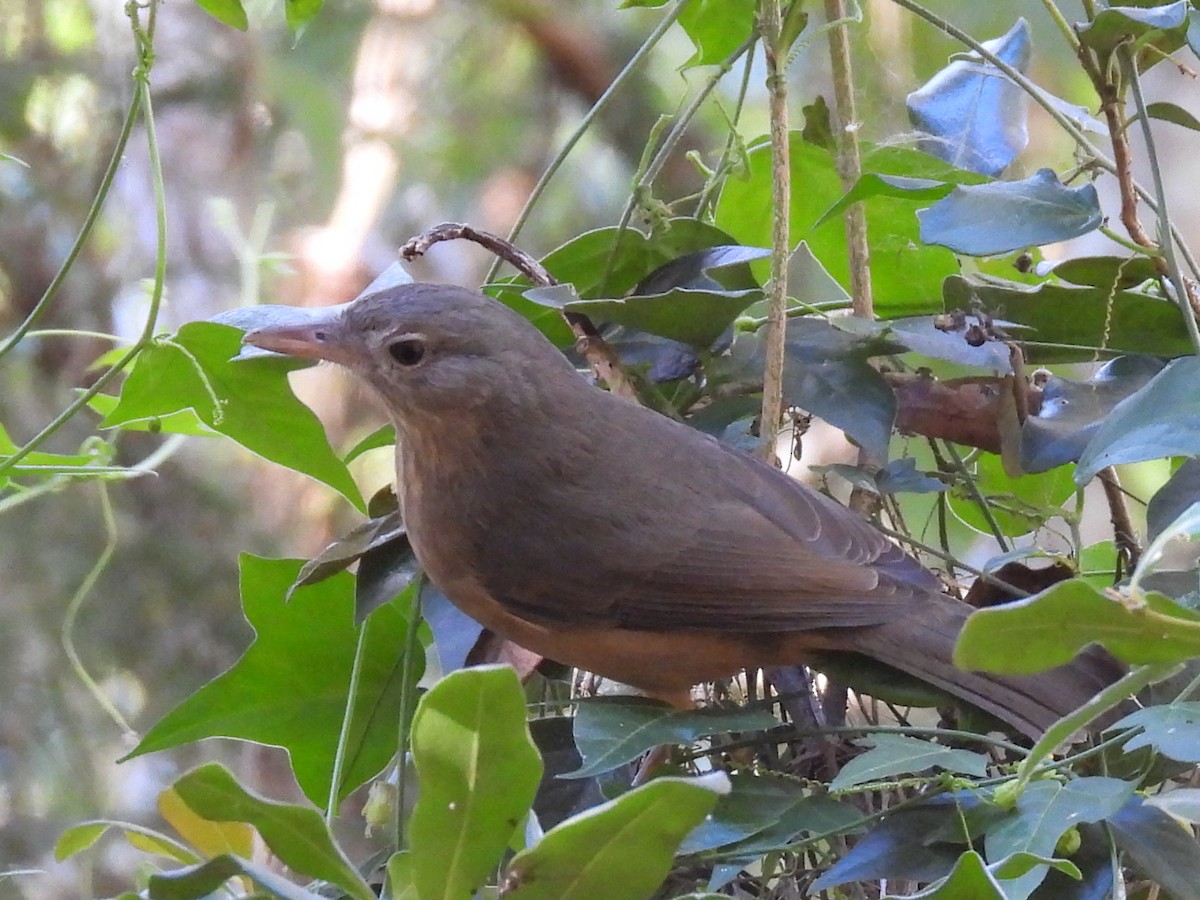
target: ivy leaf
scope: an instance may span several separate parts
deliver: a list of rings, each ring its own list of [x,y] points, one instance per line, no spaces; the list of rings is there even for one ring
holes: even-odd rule
[[[1140,389],[1119,403],[1104,420],[1081,454],[1075,475],[1078,485],[1086,484],[1099,471],[1107,466],[1180,455],[1194,455],[1200,447],[1200,393],[1195,389],[1200,380],[1200,357],[1190,356],[1173,361]]]
[[[1041,857],[1053,857],[1058,840],[1068,828],[1078,824],[1099,822],[1117,814],[1132,795],[1137,785],[1113,777],[1080,777],[1064,784],[1053,779],[1035,781],[1022,793],[1011,813],[988,830],[984,842],[988,859],[999,860],[1023,851]],[[1045,878],[1048,868],[1040,865],[1019,877],[1005,879],[1005,895],[1011,897],[1027,896]]]
[[[217,822],[244,822],[254,826],[273,855],[292,870],[336,885],[353,897],[362,900],[374,900],[375,895],[334,841],[327,825],[318,811],[310,807],[271,801],[246,789],[222,766],[210,762],[182,776],[172,785],[180,799],[200,817]],[[248,862],[231,856],[225,858],[231,866]],[[229,877],[231,872],[209,887],[210,891]],[[223,866],[220,873],[209,872],[208,877],[215,877],[225,871]],[[182,877],[168,878],[178,883]]]
[[[1172,357],[1189,354],[1193,351],[1178,306],[1161,298],[1133,291],[1113,291],[1112,286],[1078,287],[1047,282],[1033,288],[1016,283],[977,282],[955,275],[946,279],[943,285],[944,311],[967,310],[976,305],[996,318],[1030,327],[1033,333],[1022,338],[1028,361],[1042,363],[1093,361],[1098,351]]]
[[[871,257],[871,276],[877,314],[886,319],[937,311],[936,301],[943,280],[960,269],[953,255],[943,248],[920,244],[915,211],[920,201],[908,196],[878,195],[864,197]],[[803,190],[792,190],[789,214],[792,241],[806,241],[812,253],[844,288],[849,284],[850,263],[842,224],[824,216],[846,193],[829,150],[803,140],[802,134],[792,133],[790,157],[793,184],[803,185]],[[770,145],[765,139],[753,142],[747,156],[748,170],[744,178],[730,178],[723,188],[715,213],[717,224],[730,233],[737,243],[750,246],[769,246],[771,242],[771,172]],[[944,181],[980,178],[913,149],[863,145],[864,173]]]
[[[297,41],[318,14],[323,4],[323,0],[284,0],[286,20],[289,27],[295,34]]]
[[[693,854],[736,843],[773,826],[792,809],[806,800],[811,795],[802,785],[770,772],[754,773],[733,772],[729,774],[730,790],[719,797],[711,814],[685,838],[679,849],[681,855]]]
[[[1144,71],[1184,44],[1186,40],[1190,5],[1186,0],[1178,0],[1174,3],[1152,6],[1133,5],[1114,6],[1100,10],[1091,22],[1082,24],[1077,28],[1080,42],[1105,57],[1113,52],[1120,43],[1135,39],[1138,71]],[[1141,49],[1147,44],[1155,48],[1155,52]]]
[[[183,325],[173,338],[150,345],[139,355],[123,387],[117,404],[100,425],[106,429],[146,420],[160,419],[190,408],[204,425],[223,434],[264,458],[305,474],[334,488],[362,510],[364,502],[345,465],[332,450],[319,419],[290,392],[285,375],[309,363],[276,355],[234,361],[242,347],[242,331],[224,324],[195,322]]]
[[[1146,104],[1146,114],[1153,118],[1179,125],[1194,131],[1200,131],[1200,119],[1181,107],[1173,103],[1162,101]]]
[[[670,870],[678,843],[709,814],[719,797],[730,789],[724,772],[696,778],[660,777],[600,806],[565,821],[546,833],[539,843],[517,854],[508,866],[503,894],[513,900],[584,900],[601,896],[608,900],[640,900],[653,894]]]
[[[1073,189],[1061,183],[1052,169],[1043,168],[1029,178],[1018,181],[956,186],[951,193],[928,208],[918,211],[921,241],[972,256],[989,256],[1066,240],[1095,230],[1103,219],[1096,190],[1091,183]]]
[[[1088,645],[1098,642],[1124,662],[1136,665],[1182,661],[1200,655],[1200,616],[1158,593],[1150,592],[1143,597],[1144,607],[1132,607],[1116,601],[1084,579],[1065,580],[1032,597],[971,613],[960,635],[954,651],[954,663],[962,668],[1013,674],[1030,674],[1067,662]]]
[[[886,878],[930,882],[943,878],[951,872],[961,853],[959,845],[966,843],[967,837],[963,832],[964,813],[981,804],[975,795],[963,792],[955,792],[899,809],[885,817],[812,884],[811,891],[817,892],[855,881],[875,881]],[[931,835],[946,832],[940,840],[932,840]]]
[[[248,18],[241,0],[196,0],[199,6],[222,23],[241,31],[246,31],[248,27]]]
[[[318,804],[328,802],[333,761],[346,710],[351,671],[358,641],[354,620],[354,578],[343,571],[317,584],[296,589],[291,603],[284,601],[302,566],[301,560],[266,560],[246,555],[241,561],[243,611],[257,637],[235,665],[182,702],[153,727],[127,758],[211,737],[230,737],[287,748],[297,780],[306,797]],[[367,629],[350,727],[343,778],[338,793],[340,799],[380,771],[395,751],[397,717],[401,711],[402,648],[410,603],[403,597],[376,610],[361,627]],[[408,662],[413,671],[408,683],[415,684],[424,666],[423,654]]]
[[[1200,458],[1193,457],[1184,462],[1164,485],[1151,497],[1146,511],[1147,529],[1147,540],[1153,541],[1193,504],[1200,501]]]
[[[684,7],[679,19],[680,25],[696,47],[696,51],[684,68],[720,64],[751,36],[755,26],[756,0],[693,0]]]
[[[841,791],[869,782],[891,777],[895,775],[920,772],[932,768],[979,777],[986,774],[988,763],[987,757],[972,751],[947,747],[930,741],[901,735],[878,734],[854,742],[870,750],[850,760],[828,786],[831,792]]]
[[[916,128],[931,137],[921,142],[921,149],[959,167],[994,177],[1000,174],[1028,143],[1024,92],[993,65],[972,52],[948,65],[921,88],[908,96],[906,103],[910,119]],[[1027,70],[1030,57],[1030,34],[1028,22],[1021,17],[1004,36],[983,43],[990,52],[1022,73]]]
[[[1161,886],[1175,900],[1200,900],[1200,848],[1190,830],[1185,830],[1167,814],[1139,798],[1132,798],[1118,813],[1107,820],[1117,844],[1133,867],[1145,877]]]
[[[581,703],[574,719],[575,740],[583,761],[581,769],[560,777],[585,778],[608,772],[636,758],[651,748],[666,744],[689,744],[704,736],[733,731],[756,731],[773,727],[777,721],[767,712],[740,708],[726,709],[715,707],[682,711],[658,702],[636,698],[597,698]]]
[[[1092,256],[1067,259],[1052,266],[1047,273],[1074,284],[1111,289],[1115,287],[1122,290],[1130,289],[1159,276],[1153,260],[1145,256],[1120,257],[1114,256]]]
[[[1151,746],[1158,752],[1172,759],[1186,763],[1200,763],[1200,703],[1178,701],[1173,703],[1139,709],[1111,725],[1106,731],[1139,730],[1123,746],[1124,752],[1128,753],[1145,746]]]
[[[833,324],[827,320],[808,316],[789,319],[787,324],[783,386],[785,403],[805,409],[844,431],[876,460],[885,460],[896,412],[895,395],[881,375],[867,360],[873,356],[902,352],[906,348],[890,335],[869,329],[862,333],[857,332],[858,325],[849,320]],[[761,373],[765,353],[760,333],[748,333],[737,336],[727,364],[742,371]]]
[[[180,869],[156,872],[148,877],[148,896],[157,900],[200,900],[216,895],[222,886],[231,878],[242,876],[250,878],[265,896],[279,900],[320,900],[320,896],[293,883],[264,865],[232,854],[223,854],[197,864]]]
[[[714,247],[679,257],[657,269],[639,283],[632,295],[623,299],[567,299],[561,305],[565,311],[585,314],[598,323],[619,325],[678,341],[700,349],[708,349],[719,339],[740,312],[762,297],[762,290],[753,282],[745,263],[770,255],[766,249],[734,245]],[[561,287],[528,291],[526,296],[550,302],[561,296]],[[723,269],[733,269],[737,286],[716,274]]]
[[[542,763],[527,727],[524,693],[515,672],[507,666],[491,666],[455,672],[440,679],[422,698],[412,721],[412,753],[419,780],[420,793],[409,823],[412,883],[421,897],[468,897],[496,867],[515,830],[531,807],[542,772]]]
[[[1020,464],[1026,473],[1040,473],[1079,459],[1087,445],[1116,405],[1146,385],[1164,367],[1161,361],[1150,357],[1122,356],[1105,363],[1086,381],[1075,381],[1053,374],[1049,375],[1043,387],[1041,407],[1036,415],[1028,417],[1021,427]]]

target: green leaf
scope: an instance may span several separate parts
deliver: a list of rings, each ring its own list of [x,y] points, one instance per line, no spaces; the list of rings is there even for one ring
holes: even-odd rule
[[[1073,188],[1063,185],[1051,169],[1043,168],[1029,178],[1020,181],[958,186],[931,207],[918,211],[921,240],[928,244],[943,246],[956,252],[974,256],[989,256],[1065,240],[1096,230],[1103,219],[1096,190],[1090,183]]]
[[[1153,118],[1179,125],[1194,131],[1200,131],[1200,119],[1181,107],[1173,103],[1162,101],[1146,104],[1146,114]]]
[[[954,255],[944,248],[923,246],[919,241],[915,210],[919,201],[912,198],[877,195],[864,197],[871,254],[871,273],[876,312],[884,319],[939,311],[937,301],[943,280],[960,269]],[[849,285],[849,260],[842,223],[823,217],[845,194],[830,151],[803,141],[799,133],[792,133],[790,164],[793,184],[804,186],[791,192],[790,227],[793,242],[806,241],[814,255],[845,288]],[[748,155],[750,167],[745,178],[730,179],[723,188],[714,220],[739,243],[749,246],[769,246],[771,238],[771,168],[769,143],[758,141]],[[863,173],[947,181],[977,178],[926,154],[902,148],[874,148],[864,146]]]
[[[205,424],[193,410],[189,408],[163,416],[128,422],[121,426],[122,430],[210,437],[220,436],[219,432]],[[120,397],[103,394],[97,394],[87,403],[90,408],[104,417],[110,416],[120,402]]]
[[[876,824],[812,884],[812,892],[823,891],[853,881],[876,881],[882,879],[904,879],[931,883],[948,875],[959,858],[958,845],[967,842],[968,817],[985,806],[977,795],[960,791],[936,796],[896,809]]]
[[[1128,753],[1145,746],[1153,747],[1157,752],[1180,762],[1200,763],[1200,702],[1178,702],[1140,709],[1111,725],[1106,731],[1139,730],[1122,747]]]
[[[976,851],[967,851],[960,856],[952,871],[946,878],[923,890],[908,896],[925,900],[1006,900],[1006,895],[1003,889],[985,864],[983,859]]]
[[[268,800],[242,787],[228,770],[218,764],[209,763],[181,776],[173,785],[181,800],[201,817],[213,821],[244,822],[254,826],[273,855],[292,870],[336,885],[352,896],[364,900],[375,900],[375,895],[336,844],[323,817],[313,808]],[[228,856],[228,861],[237,861],[236,857]]]
[[[205,857],[213,857],[223,853],[249,858],[253,855],[254,830],[249,824],[242,822],[213,822],[200,817],[183,800],[172,786],[159,793],[156,806],[160,814],[180,836]],[[198,861],[193,854],[188,854],[188,858],[178,859],[184,864]],[[171,847],[158,847],[155,852],[167,852],[170,856]]]
[[[994,317],[1034,328],[1033,334],[1021,338],[1028,360],[1038,363],[1092,361],[1096,356],[1095,349],[1121,353],[1139,353],[1160,356],[1180,356],[1193,352],[1177,305],[1163,299],[1132,291],[1113,291],[1107,287],[1075,287],[1047,282],[1033,289],[1017,284],[974,283],[957,275],[946,279],[943,290],[944,311],[969,310],[976,304]]]
[[[849,761],[829,784],[830,792],[841,791],[859,785],[888,778],[900,774],[916,773],[932,768],[979,777],[985,776],[989,760],[981,754],[966,750],[947,747],[925,740],[902,735],[878,734],[854,742],[860,746],[865,746],[871,749]]]
[[[722,772],[700,778],[658,778],[605,804],[568,819],[545,834],[538,844],[515,855],[505,876],[505,896],[517,900],[589,900],[602,897],[606,900],[640,900],[653,894],[669,872],[678,844],[712,809],[720,794],[728,790],[728,781]]]
[[[612,770],[635,759],[645,752],[659,745],[690,743],[704,736],[735,731],[756,731],[770,728],[777,724],[775,718],[764,710],[708,708],[682,711],[658,702],[641,698],[593,698],[581,703],[574,719],[574,735],[583,764],[578,770],[561,777],[578,778],[592,777]]]
[[[148,883],[148,895],[153,900],[203,900],[214,895],[229,878],[244,876],[251,878],[260,890],[258,895],[286,900],[321,900],[321,895],[313,893],[289,881],[265,866],[240,857],[225,854],[183,869],[151,874]],[[353,895],[365,898],[375,896],[371,892]]]
[[[991,63],[973,51],[952,61],[919,89],[908,95],[906,105],[909,117],[918,132],[929,136],[920,142],[921,148],[960,167],[990,176],[998,176],[1027,145],[1026,106],[1022,90]],[[1019,18],[1005,35],[983,43],[983,47],[1014,69],[1023,73],[1027,71],[1031,53],[1030,27],[1025,18]]]
[[[296,34],[298,38],[317,15],[322,7],[324,0],[285,0],[286,21],[288,25]]]
[[[989,501],[992,515],[1003,534],[1013,536],[1028,534],[1043,526],[1045,520],[1057,512],[1076,489],[1068,468],[1059,468],[1036,476],[1030,475],[1008,476],[1001,457],[991,454],[981,454],[972,465],[976,487]],[[991,533],[991,527],[971,492],[962,485],[956,485],[949,499],[951,509],[960,520],[982,533]]]
[[[222,23],[239,30],[244,31],[248,30],[248,19],[241,0],[196,0],[199,6]]]
[[[930,179],[883,175],[868,173],[859,178],[852,188],[844,195],[817,220],[813,227],[818,227],[830,219],[841,214],[853,204],[872,197],[885,196],[914,200],[937,200],[947,195],[953,188],[954,184]],[[978,176],[980,181],[984,181],[984,176]]]
[[[1077,29],[1082,44],[1096,51],[1103,57],[1113,52],[1121,42],[1136,39],[1135,48],[1147,43],[1162,52],[1142,52],[1138,54],[1138,70],[1143,71],[1184,44],[1188,21],[1189,3],[1185,0],[1172,3],[1147,7],[1133,3],[1101,9],[1090,23],[1085,23]]]
[[[1200,502],[1200,458],[1194,457],[1187,460],[1174,472],[1169,480],[1151,497],[1146,510],[1147,539],[1153,541],[1169,527],[1195,503]]]
[[[636,296],[621,300],[576,300],[565,305],[568,311],[581,313],[599,322],[614,323],[686,343],[697,348],[709,348],[744,309],[761,298],[761,291],[753,290],[724,292],[677,289],[667,293],[649,296]]]
[[[922,891],[907,896],[911,898],[924,898],[928,900],[990,900],[1008,900],[1009,895],[997,879],[1011,879],[1021,876],[1037,865],[1045,865],[1063,872],[1076,880],[1082,877],[1079,868],[1069,861],[1039,856],[1025,852],[1017,852],[992,865],[985,865],[981,856],[976,851],[967,851],[961,855],[954,868],[947,877]]]
[[[852,833],[862,830],[862,812],[851,805],[825,796],[807,796],[785,809],[773,823],[743,839],[723,846],[718,850],[722,859],[751,861],[767,853],[786,852],[800,834],[827,835]]]
[[[188,847],[162,833],[135,823],[107,819],[84,822],[69,828],[61,834],[54,847],[55,860],[61,862],[76,854],[92,847],[108,830],[119,829],[130,844],[146,852],[159,855],[189,864],[201,859]]]
[[[1091,643],[1099,643],[1128,664],[1170,663],[1200,655],[1200,617],[1161,594],[1147,593],[1142,606],[1118,602],[1083,579],[1075,578],[1055,585],[1033,597],[974,612],[969,617],[955,646],[954,661],[960,668],[1026,675],[1068,662],[1077,653]]]
[[[1170,790],[1145,799],[1146,804],[1153,806],[1165,812],[1173,818],[1195,824],[1200,822],[1200,788],[1173,788]]]
[[[785,363],[782,375],[785,404],[805,409],[844,431],[880,463],[885,459],[896,412],[895,395],[881,375],[868,361],[873,356],[904,351],[903,345],[879,332],[858,333],[858,327],[848,318],[833,320],[805,316],[788,319],[785,346]],[[765,355],[761,332],[738,334],[728,357],[720,358],[719,367],[710,367],[710,376],[717,368],[748,380],[761,378]]]
[[[789,811],[809,798],[809,793],[803,785],[766,770],[760,773],[734,772],[729,774],[730,790],[719,797],[711,814],[685,838],[678,850],[681,855],[698,853],[742,841],[778,823]]]
[[[1200,451],[1200,392],[1196,388],[1200,381],[1200,357],[1190,356],[1172,362],[1142,388],[1118,404],[1104,420],[1081,454],[1075,475],[1077,484],[1084,485],[1100,470],[1108,466],[1179,455],[1190,456]]]
[[[1096,287],[1128,289],[1157,278],[1158,273],[1152,258],[1145,256],[1121,257],[1111,256],[1073,257],[1055,264],[1048,273],[1073,284]]]
[[[54,857],[56,861],[62,862],[79,853],[92,847],[114,823],[103,821],[81,823],[66,829],[59,837],[54,846]]]
[[[409,824],[413,882],[422,900],[467,898],[494,870],[533,801],[542,771],[542,762],[527,728],[524,693],[515,672],[507,666],[491,666],[458,671],[444,677],[422,697],[412,723],[412,753],[419,780],[420,794]]]
[[[988,859],[1000,860],[1020,851],[1043,857],[1053,857],[1058,840],[1068,828],[1084,822],[1097,822],[1115,815],[1132,795],[1136,784],[1108,777],[1081,777],[1065,783],[1054,780],[1041,780],[1030,784],[1018,799],[1014,810],[988,830],[984,843]],[[1024,896],[1045,878],[1048,868],[1040,865],[1019,877],[1005,879],[1006,896]]]
[[[395,426],[389,424],[381,427],[372,432],[361,440],[344,455],[343,462],[348,465],[352,461],[370,450],[382,448],[394,448],[396,444]]]
[[[123,387],[118,405],[100,425],[109,428],[166,416],[191,408],[203,423],[263,457],[307,475],[334,488],[362,510],[364,502],[345,465],[333,451],[316,416],[290,393],[285,374],[309,363],[278,356],[233,360],[242,349],[240,329],[207,322],[195,322],[184,325],[173,338],[150,345],[139,355]]]
[[[129,756],[135,756],[210,737],[224,736],[286,747],[298,782],[308,799],[319,804],[327,803],[334,758],[348,700],[348,688],[358,637],[354,622],[354,578],[341,572],[324,581],[298,589],[289,604],[284,598],[302,568],[299,560],[264,560],[246,554],[241,560],[243,611],[257,637],[234,667],[194,693],[157,723]],[[401,655],[410,604],[404,595],[375,611],[361,627],[367,628],[358,691],[354,699],[340,799],[380,771],[395,752],[403,665]],[[423,654],[409,662],[416,682],[424,665]]]
[[[1026,473],[1038,473],[1078,460],[1092,438],[1117,404],[1145,386],[1165,366],[1161,360],[1143,356],[1120,356],[1104,364],[1085,381],[1075,381],[1053,374],[1047,376],[1043,384],[1041,406],[1037,414],[1027,418],[1020,429],[1020,465]]]
[[[696,51],[684,67],[714,65],[721,63],[752,35],[755,26],[756,0],[689,0],[679,17],[679,23],[695,45]]]
[[[421,900],[412,879],[413,859],[410,851],[402,851],[392,855],[387,864],[387,891],[384,896],[389,897],[393,900]]]
[[[1118,813],[1107,821],[1119,848],[1133,868],[1147,878],[1161,885],[1173,900],[1200,900],[1200,847],[1190,829],[1186,830],[1160,809],[1136,799],[1131,801]]]

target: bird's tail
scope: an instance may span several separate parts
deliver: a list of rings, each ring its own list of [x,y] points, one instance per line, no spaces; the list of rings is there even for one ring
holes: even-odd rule
[[[919,679],[992,715],[1031,738],[1038,739],[1056,720],[1076,709],[1124,674],[1124,667],[1100,647],[1089,648],[1068,663],[1031,675],[1004,675],[959,669],[952,661],[954,646],[972,607],[948,597],[931,598],[927,607],[894,623],[857,629],[846,643],[865,656]]]

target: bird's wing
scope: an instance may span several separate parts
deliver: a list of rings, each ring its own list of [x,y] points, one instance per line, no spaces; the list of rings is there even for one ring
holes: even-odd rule
[[[487,591],[514,613],[536,622],[643,629],[735,630],[762,633],[877,624],[903,616],[938,586],[936,579],[860,517],[769,466],[678,425],[655,447],[645,449],[634,471],[614,472],[602,462],[605,456],[630,459],[617,448],[601,448],[584,489],[573,491],[561,483],[546,499],[527,497],[513,507],[523,518],[488,532],[489,547],[478,575]],[[620,439],[610,428],[605,440]]]

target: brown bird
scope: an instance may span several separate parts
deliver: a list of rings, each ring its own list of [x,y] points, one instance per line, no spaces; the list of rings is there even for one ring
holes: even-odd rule
[[[383,400],[397,431],[397,491],[412,547],[429,578],[461,609],[491,630],[543,656],[600,674],[677,703],[697,683],[732,675],[745,667],[795,664],[829,652],[861,654],[915,677],[992,714],[1032,738],[1119,675],[1115,662],[1101,654],[1083,654],[1071,663],[1034,676],[1011,677],[963,671],[951,663],[952,648],[971,607],[943,593],[935,577],[859,516],[763,462],[675,421],[591,386],[527,320],[492,298],[458,287],[409,283],[367,295],[349,304],[317,312],[303,324],[274,325],[247,333],[246,342],[263,349],[340,363],[367,382]]]

